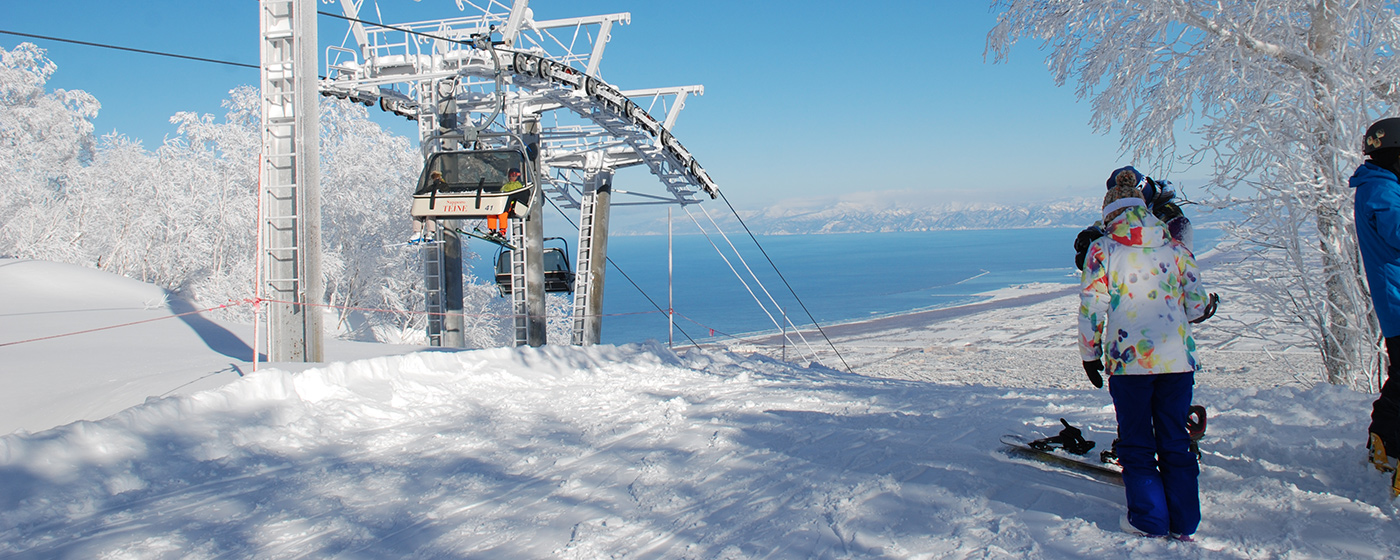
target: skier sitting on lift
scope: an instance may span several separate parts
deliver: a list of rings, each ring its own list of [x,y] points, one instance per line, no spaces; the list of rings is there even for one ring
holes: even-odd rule
[[[514,206],[514,200],[506,205],[505,211],[497,215],[487,216],[487,223],[488,235],[499,238],[500,242],[505,242],[508,238],[507,232],[508,218]],[[508,180],[501,188],[500,193],[507,193],[523,189],[524,185],[521,181],[521,173],[519,169],[512,168],[507,172]]]
[[[413,234],[409,241],[410,244],[433,241],[436,222],[433,217],[413,217],[412,229]],[[448,186],[440,171],[431,171],[429,180],[425,186],[413,194],[417,195],[448,188]]]

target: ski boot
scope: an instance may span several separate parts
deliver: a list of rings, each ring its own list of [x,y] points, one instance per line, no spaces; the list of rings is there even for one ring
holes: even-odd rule
[[[1376,469],[1382,472],[1396,472],[1396,466],[1392,465],[1384,444],[1381,438],[1378,434],[1372,432],[1368,434],[1369,439],[1368,444],[1369,456],[1369,460]]]
[[[1392,463],[1381,437],[1375,433],[1368,433],[1369,460],[1376,469],[1384,473],[1391,473],[1391,498],[1400,497],[1400,469],[1397,469],[1397,465]]]
[[[1050,451],[1056,449],[1063,449],[1070,453],[1081,456],[1085,455],[1095,446],[1095,442],[1086,440],[1079,429],[1070,425],[1065,419],[1061,418],[1060,422],[1066,427],[1056,436],[1031,441],[1028,445],[1034,449],[1045,451]]]

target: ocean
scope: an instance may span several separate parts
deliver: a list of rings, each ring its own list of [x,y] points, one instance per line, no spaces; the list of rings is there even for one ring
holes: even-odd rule
[[[703,234],[674,237],[674,295],[678,343],[704,339],[778,330],[774,322],[810,325],[813,317],[820,325],[847,322],[923,309],[954,306],[978,301],[980,292],[1028,282],[1076,282],[1072,244],[1078,228],[763,236],[757,238],[767,258],[747,235],[730,233],[730,239],[763,285],[756,284],[722,237],[713,239],[730,261],[728,265]],[[635,287],[614,268],[608,271],[604,309],[603,342],[618,343],[667,338],[667,320],[646,297],[664,309],[667,304],[667,240],[664,235],[610,238],[609,252],[614,263],[642,289]],[[730,264],[746,277],[747,286],[731,271]],[[781,305],[781,312],[772,305],[769,295]]]
[[[978,293],[1033,282],[1078,283],[1078,272],[1073,265],[1073,241],[1080,228],[1031,229],[757,236],[765,255],[745,233],[728,233],[744,260],[763,283],[759,287],[722,237],[714,237],[729,264],[704,235],[674,236],[674,305],[676,312],[676,343],[777,332],[776,322],[810,326],[813,317],[822,326],[895,314],[974,303],[983,299]],[[609,239],[609,256],[615,265],[606,272],[602,342],[616,344],[668,338],[667,318],[662,311],[667,307],[667,236],[617,236]],[[1214,242],[1214,230],[1197,231],[1198,250]],[[744,283],[731,270],[731,265],[744,276]]]

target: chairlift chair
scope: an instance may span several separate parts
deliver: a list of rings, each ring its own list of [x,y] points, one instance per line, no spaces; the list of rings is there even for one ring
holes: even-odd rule
[[[535,185],[522,151],[513,149],[494,149],[489,150],[451,151],[434,153],[428,157],[414,193],[411,215],[420,218],[455,219],[483,218],[511,211],[516,217],[527,214],[534,197]],[[510,192],[501,192],[510,169],[521,170],[524,187]],[[434,172],[441,173],[443,179],[440,183],[430,178]]]
[[[575,275],[567,255],[567,241],[560,237],[545,238],[545,242],[558,240],[563,243],[565,247],[545,247],[543,251],[544,285],[544,290],[550,293],[567,292],[571,294],[574,290]],[[502,248],[497,253],[495,274],[498,290],[502,297],[507,296],[511,293],[511,250]]]

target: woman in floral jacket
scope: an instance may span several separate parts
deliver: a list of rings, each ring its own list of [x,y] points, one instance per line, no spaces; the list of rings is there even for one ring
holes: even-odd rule
[[[1081,281],[1079,345],[1085,369],[1095,386],[1102,386],[1101,372],[1106,372],[1119,426],[1119,440],[1116,448],[1123,471],[1128,507],[1123,528],[1141,534],[1189,540],[1201,520],[1197,481],[1199,470],[1186,427],[1197,365],[1196,350],[1190,323],[1207,317],[1207,295],[1202,289],[1194,256],[1184,245],[1169,236],[1163,223],[1151,214],[1127,173],[1104,198],[1105,236],[1093,242],[1088,251]]]

